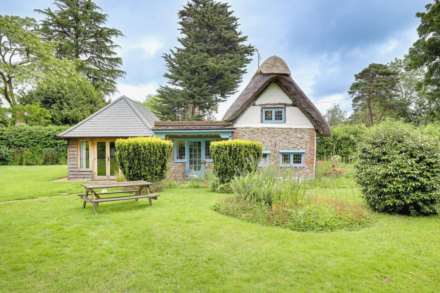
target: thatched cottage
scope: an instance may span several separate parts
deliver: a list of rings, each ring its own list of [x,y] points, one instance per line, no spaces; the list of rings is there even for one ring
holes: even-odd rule
[[[68,141],[68,179],[114,179],[118,170],[115,160],[115,139],[120,138],[155,135],[173,141],[174,146],[173,157],[170,170],[170,177],[177,179],[201,175],[212,164],[209,148],[211,141],[238,138],[256,140],[263,143],[264,148],[261,166],[274,164],[281,167],[294,168],[301,176],[314,177],[316,158],[316,135],[330,135],[329,127],[318,110],[291,77],[291,73],[285,62],[276,55],[265,60],[244,90],[230,107],[221,121],[159,121],[156,116],[140,104],[126,97],[120,98],[59,135]]]

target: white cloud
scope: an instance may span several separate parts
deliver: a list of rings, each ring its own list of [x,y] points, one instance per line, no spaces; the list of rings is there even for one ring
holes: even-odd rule
[[[322,114],[325,114],[327,110],[334,106],[338,104],[342,109],[350,113],[351,111],[351,100],[347,93],[337,93],[335,94],[328,95],[320,98],[315,102],[315,104]]]
[[[133,43],[122,45],[121,55],[125,55],[130,54],[132,50],[142,50],[144,57],[149,59],[156,56],[158,52],[160,52],[163,47],[164,49],[164,43],[158,38],[154,36],[149,36],[141,38]]]
[[[131,84],[121,83],[117,85],[117,90],[115,94],[113,94],[111,98],[113,99],[120,96],[124,95],[135,100],[140,101],[144,101],[147,95],[156,94],[157,90],[160,86],[154,82],[150,82],[152,83],[140,84]]]

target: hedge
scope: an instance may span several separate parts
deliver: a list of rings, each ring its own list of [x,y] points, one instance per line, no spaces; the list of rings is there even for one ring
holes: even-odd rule
[[[21,165],[61,164],[66,162],[67,148],[67,142],[57,137],[58,134],[66,129],[66,126],[10,126],[12,127],[0,128],[0,164]]]
[[[366,132],[366,127],[362,125],[340,125],[335,127],[331,131],[331,136],[327,137],[318,137],[317,146],[317,155],[318,159],[322,159],[326,160],[336,155],[341,157],[343,161],[350,162],[356,159],[359,145],[363,138],[363,134]]]
[[[256,171],[260,158],[261,160],[263,145],[259,142],[244,140],[229,140],[225,141],[212,142],[210,148],[214,166],[214,172],[219,179],[220,184],[229,183],[234,177],[244,175],[248,173]]]
[[[171,156],[172,150],[172,142],[153,137],[142,137],[136,138],[120,139],[116,140],[116,155],[120,168],[127,180],[144,180],[154,182],[164,179],[166,173],[168,161]]]
[[[434,214],[438,212],[437,208],[440,201],[440,150],[438,140],[421,134],[420,130],[408,125],[396,122],[386,122],[374,127],[368,131],[360,148],[359,159],[356,165],[356,180],[360,184],[363,195],[367,202],[374,210],[382,212],[397,213],[415,215],[424,214]]]

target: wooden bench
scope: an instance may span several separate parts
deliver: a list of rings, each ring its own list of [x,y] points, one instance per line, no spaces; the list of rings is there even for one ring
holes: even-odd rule
[[[87,203],[92,204],[93,209],[96,214],[99,203],[108,202],[131,200],[148,199],[150,205],[152,205],[152,200],[157,200],[160,194],[154,193],[150,193],[150,189],[151,183],[146,181],[130,181],[128,182],[89,182],[83,185],[86,193],[78,195],[83,199],[83,208],[85,208]],[[109,197],[100,197],[103,195],[111,195],[114,194],[127,194],[127,196]],[[120,190],[114,190],[116,189],[122,189]]]

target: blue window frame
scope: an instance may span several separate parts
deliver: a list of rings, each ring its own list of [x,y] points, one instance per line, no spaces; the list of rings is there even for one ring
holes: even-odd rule
[[[283,107],[263,107],[262,110],[262,123],[285,123],[285,108]]]
[[[305,152],[302,150],[281,150],[280,153],[280,166],[285,167],[304,167],[304,158]]]
[[[177,139],[173,141],[174,149],[173,151],[174,155],[174,161],[177,162],[185,162],[188,160],[189,156],[189,149],[188,142],[193,141],[200,141],[201,143],[201,159],[210,162],[212,161],[210,150],[210,148],[211,140],[203,139]]]
[[[262,167],[269,166],[270,164],[270,151],[268,150],[263,150],[262,157],[262,158],[259,163],[259,166]]]

